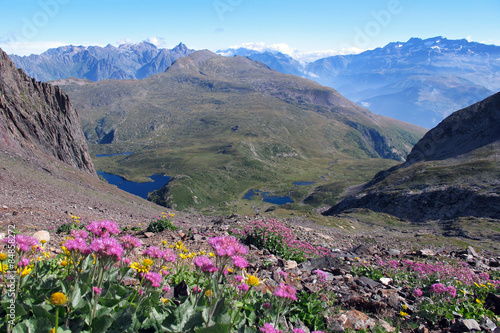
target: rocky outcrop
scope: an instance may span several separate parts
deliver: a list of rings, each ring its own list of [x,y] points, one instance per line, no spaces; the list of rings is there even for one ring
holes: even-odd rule
[[[456,157],[467,153],[484,146],[500,140],[500,92],[468,107],[455,112],[445,119],[437,126],[429,131],[413,148],[406,161],[402,166],[405,167],[411,164],[422,161],[441,160]]]
[[[500,171],[500,92],[484,100],[469,107],[455,112],[426,134],[414,147],[404,163],[388,170],[380,172],[358,192],[352,194],[326,211],[324,215],[333,215],[354,208],[367,208],[377,212],[384,212],[409,221],[420,222],[431,220],[451,220],[461,217],[500,218],[500,181],[497,176]]]
[[[31,161],[40,161],[44,159],[41,153],[48,155],[93,175],[97,176],[90,157],[78,114],[71,104],[68,95],[58,87],[36,81],[28,76],[22,70],[17,69],[6,53],[0,50],[0,147]]]

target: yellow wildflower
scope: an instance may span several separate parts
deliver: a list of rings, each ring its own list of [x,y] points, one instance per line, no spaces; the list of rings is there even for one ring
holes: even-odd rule
[[[213,296],[213,292],[211,290],[207,290],[205,293],[205,295],[208,299],[209,298]]]
[[[140,273],[144,272],[147,273],[149,272],[148,267],[145,266],[137,262],[132,262],[129,267],[135,270]]]
[[[215,257],[215,254],[212,252],[210,252],[209,255],[211,257]]]
[[[405,304],[403,304],[402,307],[404,310],[407,310],[408,308],[409,307]]]
[[[480,284],[481,287],[487,288],[488,287],[484,284]]]
[[[400,311],[400,316],[405,317],[409,315],[409,314],[403,311]]]
[[[163,244],[165,246],[167,243],[166,239],[165,241],[164,239],[162,242],[162,246]]]
[[[205,251],[201,251],[200,250],[199,255],[205,255]]]
[[[44,239],[43,238],[40,242],[42,243],[40,244],[45,244],[47,241]]]
[[[56,305],[56,306],[65,304],[67,302],[67,298],[65,294],[61,292],[57,292],[53,294],[52,295],[50,299],[51,304]]]
[[[183,259],[187,259],[187,256],[182,253],[180,253],[179,256]]]
[[[476,282],[474,282],[474,283],[476,287],[480,287],[480,285]]]
[[[6,260],[8,256],[6,256],[8,255],[4,253],[0,253],[0,261],[2,261]]]
[[[56,333],[55,328],[54,328],[52,329],[51,329],[49,333]]]
[[[482,301],[478,299],[476,299],[476,303],[481,304],[482,304]]]
[[[23,268],[22,271],[21,271],[18,267],[17,272],[21,277],[24,277],[31,273],[32,269],[31,267],[27,266]]]
[[[69,264],[68,263],[66,260],[62,260],[64,261],[61,261],[60,265],[64,267],[65,267]]]
[[[0,272],[7,272],[8,270],[8,266],[9,265],[5,264],[0,263]]]
[[[261,283],[258,277],[253,275],[247,275],[246,280],[245,278],[245,283],[250,286],[257,286]]]
[[[161,297],[163,298],[160,298],[161,302],[163,302],[165,304],[170,300],[166,298]]]
[[[152,259],[146,258],[142,260],[142,264],[147,267],[151,266],[155,263],[151,260]]]

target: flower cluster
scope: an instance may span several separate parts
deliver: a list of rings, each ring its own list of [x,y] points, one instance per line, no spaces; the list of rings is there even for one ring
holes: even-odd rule
[[[88,226],[87,224],[86,229],[94,235],[98,237],[102,237],[104,238],[108,237],[113,234],[117,234],[121,232],[120,231],[116,223],[109,221],[104,220],[106,221],[96,222],[91,222]]]
[[[281,282],[273,294],[274,295],[285,299],[289,299],[293,301],[297,300],[295,288],[292,286]]]

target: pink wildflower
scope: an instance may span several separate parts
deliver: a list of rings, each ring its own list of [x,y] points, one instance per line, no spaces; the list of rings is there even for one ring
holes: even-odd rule
[[[143,289],[139,289],[138,293],[140,293],[138,294],[142,296],[144,294],[144,290]]]
[[[318,277],[318,278],[321,282],[325,282],[327,278],[327,273],[321,270],[317,269],[312,272],[315,273]]]
[[[107,238],[108,237],[112,234],[116,234],[120,233],[120,231],[117,224],[111,221],[104,220],[106,221],[97,222],[93,221],[88,225],[86,227],[87,230],[96,236],[99,237]]]
[[[217,271],[218,270],[210,259],[205,256],[197,256],[193,261],[194,265],[195,265],[200,268],[202,272],[208,273],[212,273]]]
[[[39,241],[35,238],[30,236],[26,236],[21,234],[19,234],[15,236],[14,240],[14,244],[12,244],[11,237],[8,237],[4,238],[4,243],[7,243],[11,245],[15,245],[17,247],[18,251],[25,252],[31,251],[33,247],[38,245]]]
[[[171,249],[165,249],[162,253],[161,257],[165,260],[165,261],[175,263],[176,261],[176,256]]]
[[[248,261],[244,258],[238,255],[235,255],[232,257],[234,266],[235,266],[241,269],[248,267]]]
[[[162,292],[163,291],[167,293],[172,289],[168,286],[166,285],[162,288]]]
[[[82,238],[78,237],[76,238],[67,240],[64,244],[64,248],[65,246],[67,250],[71,252],[74,251],[78,252],[84,255],[87,255],[91,253],[91,251],[87,242]]]
[[[22,258],[18,263],[17,266],[20,268],[28,266],[30,262],[30,260],[26,258]]]
[[[266,309],[270,309],[272,306],[270,303],[266,302],[262,304],[263,308]]]
[[[285,271],[280,271],[279,274],[280,275],[284,277],[285,278],[289,277],[288,276],[288,272],[287,274]]]
[[[161,274],[154,272],[147,272],[149,273],[145,273],[144,279],[150,282],[152,287],[156,288],[160,287],[162,278]]]
[[[150,246],[150,247],[143,251],[143,255],[146,255],[150,257],[151,258],[162,258],[163,254],[164,254],[162,250],[155,246]]]
[[[234,278],[237,282],[241,282],[245,280],[245,279],[244,277],[239,275],[235,275]]]
[[[260,332],[267,333],[282,333],[282,331],[280,330],[275,329],[273,325],[269,323],[265,323],[263,327],[260,328]]]
[[[213,248],[218,256],[227,256],[231,257],[237,254],[245,254],[248,252],[248,248],[241,244],[235,237],[227,236],[219,236],[217,237],[213,237],[208,240],[208,242]]]
[[[194,286],[193,289],[193,293],[197,294],[201,292],[202,290],[200,287],[196,286]]]
[[[98,257],[105,258],[110,258],[114,257],[114,260],[119,261],[123,253],[123,249],[122,247],[115,238],[97,238],[92,241],[89,247],[93,252],[95,252]]]
[[[121,244],[124,249],[130,249],[134,248],[139,247],[142,245],[142,242],[137,238],[133,236],[129,235],[126,235],[122,237],[121,236],[120,241],[123,243]]]
[[[70,236],[74,238],[79,238],[86,239],[88,237],[88,233],[84,230],[82,229],[78,230],[72,229],[70,232]]]
[[[242,291],[247,292],[249,289],[249,285],[245,283],[241,283],[243,284],[238,285],[238,289],[240,289]]]
[[[128,266],[130,264],[131,260],[128,258],[123,258],[122,261],[124,263]]]
[[[284,284],[285,283],[280,283],[277,288],[273,295],[283,298],[290,299],[293,301],[297,300],[295,288],[293,286]]]
[[[296,333],[305,333],[305,331],[299,328],[296,328],[291,332]]]
[[[431,293],[435,293],[433,294],[439,295],[443,294],[447,291],[445,286],[441,283],[434,283],[436,284],[432,284],[430,288]]]
[[[423,292],[420,288],[416,288],[413,292],[413,295],[416,297],[422,297],[423,293]]]
[[[453,286],[449,286],[445,289],[447,289],[447,291],[450,295],[450,296],[454,298],[455,296],[456,298],[456,288]]]
[[[93,289],[94,293],[99,294],[101,294],[102,290],[102,288],[96,287],[95,286],[91,289]]]

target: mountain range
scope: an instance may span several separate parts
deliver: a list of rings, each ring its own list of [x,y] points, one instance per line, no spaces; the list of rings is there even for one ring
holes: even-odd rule
[[[305,64],[300,63],[288,56],[278,52],[258,52],[242,48],[217,51],[225,55],[244,55],[263,62],[272,68],[285,73],[307,77],[323,85],[332,87],[351,100],[379,114],[409,122],[428,128],[432,128],[453,111],[475,103],[500,90],[500,46],[490,45],[463,40],[450,40],[440,37],[426,39],[412,38],[406,42],[392,42],[383,47],[353,55],[341,55],[324,58]]]
[[[257,189],[282,195],[288,194],[296,181],[321,181],[322,185],[336,183],[339,188],[349,183],[374,174],[374,169],[392,165],[404,159],[412,147],[425,132],[423,128],[377,115],[346,99],[333,89],[322,86],[310,80],[280,73],[246,57],[224,57],[206,50],[195,52],[174,62],[165,72],[140,80],[104,80],[97,82],[72,78],[53,82],[65,90],[80,113],[86,138],[93,153],[113,153],[131,151],[130,155],[94,159],[97,168],[136,181],[146,181],[154,172],[175,177],[163,190],[153,195],[156,202],[179,209],[196,208],[234,209],[247,190]],[[339,160],[335,176],[322,178],[331,162]],[[299,202],[306,193],[301,190],[292,195]],[[333,198],[330,193],[328,199],[331,203]]]
[[[27,74],[41,81],[46,81],[74,77],[96,81],[107,79],[141,79],[166,70],[176,59],[186,56],[194,51],[189,49],[181,43],[172,49],[158,49],[155,45],[148,42],[143,42],[138,44],[123,44],[118,47],[111,45],[105,47],[93,46],[86,47],[82,46],[64,46],[49,50],[39,55],[22,56],[11,55],[11,58],[18,67],[24,69]]]
[[[282,73],[308,78],[335,89],[344,96],[376,113],[422,126],[426,128],[432,128],[453,111],[475,103],[500,90],[500,47],[462,40],[450,40],[440,37],[426,39],[412,38],[406,42],[392,42],[383,47],[352,55],[341,55],[323,58],[309,63],[300,62],[280,52],[265,51],[261,52],[244,48],[221,50],[216,52],[225,56],[241,55],[264,63],[271,68]],[[93,46],[66,46],[46,51],[40,55],[21,56],[11,55],[13,61],[31,76],[42,81],[47,81],[74,77],[96,81],[104,79],[141,79],[164,71],[177,59],[194,52],[181,43],[171,50],[159,49],[148,41],[137,44],[126,44],[116,47],[109,45],[105,47]]]

